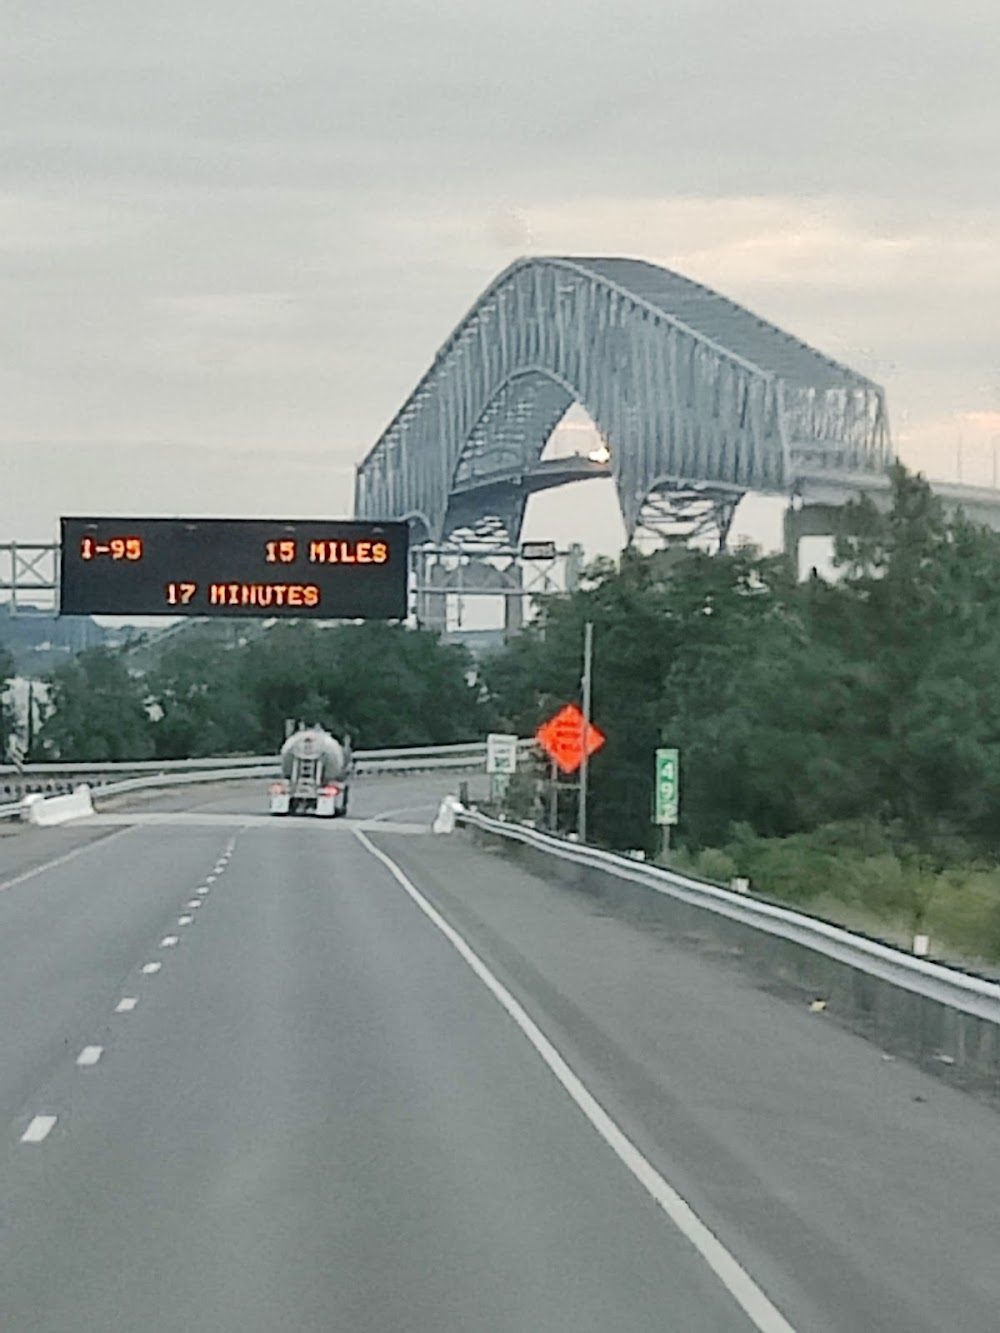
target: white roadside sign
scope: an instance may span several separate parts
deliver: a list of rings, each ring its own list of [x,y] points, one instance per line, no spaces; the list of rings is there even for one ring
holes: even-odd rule
[[[491,775],[509,775],[515,772],[517,759],[517,736],[512,734],[498,733],[490,733],[487,738],[487,753],[486,772]]]

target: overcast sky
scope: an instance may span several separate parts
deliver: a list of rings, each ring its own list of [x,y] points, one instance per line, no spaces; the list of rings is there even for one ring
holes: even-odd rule
[[[663,263],[724,292],[885,384],[899,453],[933,475],[990,482],[994,443],[1000,447],[1000,11],[998,0],[576,0],[282,0],[0,0],[0,538],[51,538],[59,511],[332,515],[348,511],[354,463],[367,451],[455,324],[498,270],[522,253],[621,254]],[[590,506],[609,501],[592,482]]]

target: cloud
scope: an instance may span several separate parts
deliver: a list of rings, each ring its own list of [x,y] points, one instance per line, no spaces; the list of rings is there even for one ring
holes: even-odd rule
[[[996,77],[1000,12],[994,0],[847,0],[825,7],[784,0],[741,6],[719,0],[549,0],[478,6],[466,0],[223,0],[142,7],[122,0],[40,6],[9,0],[0,63],[0,445],[46,440],[312,453],[341,467],[359,459],[397,409],[452,328],[499,269],[522,252],[633,254],[671,265],[718,288],[888,385],[893,420],[907,433],[943,430],[958,414],[997,410],[1000,213],[1000,118]],[[21,490],[46,485],[22,474]]]

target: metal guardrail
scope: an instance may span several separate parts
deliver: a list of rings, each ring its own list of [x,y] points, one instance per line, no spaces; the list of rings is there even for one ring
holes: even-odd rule
[[[734,920],[766,934],[785,939],[893,985],[1000,1026],[1000,985],[897,950],[814,918],[619,854],[583,845],[525,826],[491,818],[468,808],[458,813],[457,821],[537,849],[566,861],[600,870]]]
[[[277,777],[280,770],[277,756],[181,761],[124,763],[97,765],[31,765],[18,772],[19,778],[43,777],[112,776],[117,773],[134,775],[114,781],[101,781],[91,789],[93,797],[99,799],[141,790],[181,786],[198,783]],[[354,751],[354,767],[357,774],[389,772],[407,773],[468,770],[483,764],[485,757],[485,743],[477,742],[458,745]],[[0,805],[0,820],[18,818],[22,809],[22,802]]]
[[[255,778],[265,779],[277,775],[278,766],[272,761],[271,765],[252,769],[246,767],[186,773],[159,773],[140,776],[102,785],[92,790],[92,797],[99,800],[140,790],[150,790],[202,783]]]
[[[254,756],[231,756],[170,760],[144,760],[107,762],[53,762],[25,764],[19,768],[13,765],[0,765],[0,780],[70,777],[74,776],[135,773],[155,773],[244,768],[258,768],[276,764],[277,756],[270,754]],[[483,740],[440,746],[402,747],[354,751],[354,761],[389,760],[401,757],[432,757],[461,756],[485,759],[486,746]],[[521,746],[530,746],[534,742],[524,741]]]
[[[189,773],[167,773],[146,775],[101,785],[91,792],[96,800],[140,790],[182,786],[210,782],[269,778],[278,776],[280,770],[277,761],[271,760],[254,768],[245,767],[205,770]],[[439,771],[467,770],[477,756],[418,754],[396,752],[394,758],[370,759],[355,764],[356,774],[387,772],[413,773]]]

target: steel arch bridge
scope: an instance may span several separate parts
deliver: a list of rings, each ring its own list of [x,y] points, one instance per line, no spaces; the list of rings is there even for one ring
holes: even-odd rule
[[[415,389],[356,471],[355,513],[358,517],[408,519],[417,539],[440,542],[459,530],[491,530],[516,543],[529,494],[582,476],[613,475],[629,539],[642,527],[664,534],[687,522],[689,532],[708,516],[724,538],[735,505],[747,491],[792,494],[804,478],[833,479],[883,474],[891,456],[884,392],[879,386],[710,289],[662,267],[628,258],[551,258],[520,259],[498,276],[452,333]],[[573,402],[585,408],[611,452],[604,464],[582,458],[538,461],[550,435]]]

